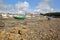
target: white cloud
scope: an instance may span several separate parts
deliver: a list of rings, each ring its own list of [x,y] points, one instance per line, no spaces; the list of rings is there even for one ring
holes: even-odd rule
[[[12,10],[13,12],[12,8],[13,10],[13,5],[8,4],[10,5],[1,4],[3,5],[0,5],[0,11],[4,12],[4,13],[8,12]]]
[[[29,3],[28,2],[24,2],[24,7],[29,7]]]
[[[52,12],[54,9],[50,7],[49,3],[47,2],[51,0],[44,0],[40,3],[39,3],[34,12],[38,12],[41,13],[39,12],[43,13]]]
[[[26,12],[27,12],[31,13],[31,9],[29,9],[29,5],[31,5],[29,3],[25,1],[26,2],[19,2],[14,5],[10,4],[7,5],[2,3],[4,1],[0,0],[0,12],[3,12],[7,13],[5,12],[14,13],[22,13],[22,10]],[[42,2],[38,4],[38,5],[34,11],[34,12],[39,13],[41,12],[44,13],[53,11],[54,9],[50,7],[51,6],[47,3],[51,0],[43,0]]]
[[[7,13],[5,12],[9,13],[8,12],[12,13],[10,12],[17,13],[21,13],[19,12],[23,10],[24,11],[28,11],[29,9],[29,3],[25,1],[26,2],[19,2],[14,5],[10,4],[7,5],[2,3],[0,6],[0,12],[4,12]]]
[[[48,2],[51,0],[44,0],[42,1]]]
[[[24,10],[24,11],[28,10],[29,6],[29,3],[27,2],[18,2],[16,5],[16,10],[21,11],[19,10]]]
[[[2,0],[0,0],[0,5],[2,2]]]
[[[10,10],[14,11],[11,9],[14,9],[13,6],[14,5],[8,4],[9,5],[3,4],[3,0],[0,0],[0,12],[6,13],[12,11]]]

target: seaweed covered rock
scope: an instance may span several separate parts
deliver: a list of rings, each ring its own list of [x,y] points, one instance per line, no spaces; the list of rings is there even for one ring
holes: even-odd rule
[[[3,21],[2,23],[2,15],[0,15],[0,27],[4,27],[5,25]]]
[[[5,25],[1,20],[0,23],[0,27],[4,27]]]

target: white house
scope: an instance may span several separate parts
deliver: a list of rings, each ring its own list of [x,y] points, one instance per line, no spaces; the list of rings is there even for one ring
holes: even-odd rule
[[[2,14],[3,19],[4,18],[8,18],[7,15],[8,14]]]
[[[9,15],[7,16],[12,18],[13,16],[14,15],[9,14],[11,15]]]

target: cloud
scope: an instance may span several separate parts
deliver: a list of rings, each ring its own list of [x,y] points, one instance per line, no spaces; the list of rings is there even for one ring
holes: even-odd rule
[[[48,2],[51,0],[44,0],[42,1]]]
[[[0,0],[0,5],[2,2],[2,0]]]
[[[15,9],[12,7],[14,6],[10,4],[8,5],[3,4],[1,5],[0,6],[0,11],[5,13],[10,11],[14,11],[11,9]]]
[[[29,8],[29,3],[25,1],[26,2],[19,2],[15,5],[16,11],[17,9],[19,13],[20,10],[27,11]]]
[[[3,5],[3,0],[0,0],[0,12],[4,12],[4,13],[8,12],[13,9],[13,5],[9,4],[8,5],[4,4]]]
[[[18,2],[16,5],[16,6],[18,9],[21,8],[28,8],[29,7],[29,3],[27,2]]]
[[[10,4],[7,5],[2,3],[0,6],[0,12],[9,13],[7,12],[12,13],[20,13],[20,11],[28,11],[29,9],[29,3],[25,1],[26,2],[19,2],[14,5]]]
[[[22,13],[22,11],[29,13],[34,13],[30,10],[32,9],[29,9],[30,4],[29,3],[25,1],[23,2],[19,2],[14,5],[10,4],[6,5],[5,3],[4,5],[2,0],[0,0],[0,12],[2,12],[9,13],[7,12],[12,13]],[[51,1],[49,0],[44,0],[37,5],[35,10],[33,11],[36,13],[41,13],[52,12],[54,9],[50,7],[49,2]]]
[[[0,4],[1,2],[0,7],[0,12],[7,13],[24,13],[22,11],[26,12],[27,13],[31,13],[31,9],[29,9],[30,4],[29,3],[25,1],[23,2],[19,2],[13,5],[11,4],[6,5],[5,3],[4,5],[2,0],[0,0]]]
[[[51,0],[43,0],[42,2],[38,4],[38,5],[34,11],[35,12],[43,13],[52,12],[54,9],[51,7],[50,6],[48,2],[49,1]]]

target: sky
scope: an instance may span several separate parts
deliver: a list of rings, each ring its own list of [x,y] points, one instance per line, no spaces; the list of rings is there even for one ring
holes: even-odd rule
[[[8,0],[4,0],[4,3],[7,4],[13,4],[13,5],[17,3],[18,2],[25,2],[25,1],[29,3],[31,9],[34,9],[35,7],[41,0],[12,0],[14,1],[10,0],[11,1]]]
[[[60,12],[60,0],[0,0],[0,12],[10,12],[15,13],[13,12],[18,13],[16,12],[21,13],[22,11],[22,10],[26,12],[41,13],[54,12]]]

